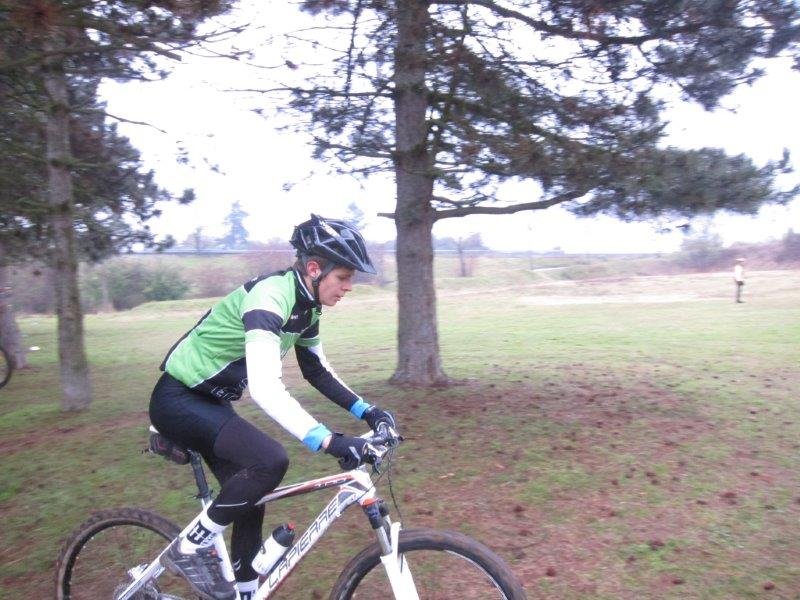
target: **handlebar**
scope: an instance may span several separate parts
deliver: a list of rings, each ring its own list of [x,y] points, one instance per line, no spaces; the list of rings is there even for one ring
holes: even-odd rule
[[[394,429],[386,423],[380,423],[376,431],[367,433],[363,437],[371,444],[377,446],[382,446],[395,447],[403,440],[402,436]]]
[[[385,423],[380,423],[376,431],[360,436],[367,441],[367,449],[368,461],[377,469],[380,465],[385,455],[391,450],[397,447],[403,441],[403,437],[394,429]]]

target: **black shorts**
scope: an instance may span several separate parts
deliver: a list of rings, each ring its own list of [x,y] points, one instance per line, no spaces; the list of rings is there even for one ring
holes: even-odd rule
[[[195,450],[206,456],[212,455],[215,441],[220,430],[236,413],[229,401],[219,400],[194,391],[165,372],[156,384],[151,396],[149,411],[151,422],[164,436]]]
[[[287,471],[289,462],[287,455],[281,444],[235,413],[229,401],[219,400],[193,390],[164,372],[152,392],[149,411],[151,422],[164,436],[201,454],[222,486],[219,493],[207,512],[209,518],[222,525],[233,523],[231,543],[231,558],[238,567],[235,572],[238,581],[250,581],[258,576],[251,568],[251,561],[261,544],[261,531],[264,507],[255,503],[265,494],[275,489]]]

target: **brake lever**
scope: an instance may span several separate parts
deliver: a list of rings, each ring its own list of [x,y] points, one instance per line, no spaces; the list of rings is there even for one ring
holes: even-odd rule
[[[378,427],[376,434],[372,439],[372,443],[381,445],[385,445],[390,448],[399,445],[404,439],[396,430],[386,423],[381,423]]]
[[[380,468],[383,463],[384,457],[388,451],[389,445],[384,443],[385,449],[381,450],[375,447],[372,443],[368,443],[366,448],[367,450],[365,463],[366,462],[372,466],[373,473],[379,474],[381,473]]]

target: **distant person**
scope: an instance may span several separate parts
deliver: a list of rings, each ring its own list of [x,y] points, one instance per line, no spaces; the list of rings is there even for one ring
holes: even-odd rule
[[[745,258],[737,258],[735,263],[733,276],[735,284],[735,299],[736,303],[742,303],[743,301],[741,298],[744,285],[744,272],[743,263],[745,262]]]
[[[202,598],[232,599],[250,600],[258,585],[258,576],[251,564],[261,544],[264,507],[254,503],[278,486],[288,468],[288,457],[282,445],[236,413],[232,406],[248,386],[253,400],[275,421],[314,452],[321,450],[339,459],[343,468],[354,469],[364,460],[365,440],[335,433],[312,417],[287,391],[281,379],[281,359],[293,348],[303,376],[320,392],[374,430],[381,423],[395,424],[391,414],[365,401],[341,381],[326,360],[320,341],[321,306],[334,306],[351,290],[355,272],[376,273],[360,232],[342,221],[315,216],[295,227],[291,241],[298,257],[292,268],[254,278],[222,299],[170,350],[160,368],[164,371],[153,391],[149,408],[151,421],[162,434],[201,453],[222,487],[212,504],[197,517],[187,536],[176,539],[161,559],[164,566],[187,579]],[[237,589],[224,578],[212,545],[214,537],[232,523],[231,552]]]

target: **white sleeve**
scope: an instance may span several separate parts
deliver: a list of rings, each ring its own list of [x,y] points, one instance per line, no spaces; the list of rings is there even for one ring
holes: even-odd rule
[[[315,419],[289,394],[282,381],[280,345],[265,337],[247,342],[245,346],[249,389],[251,397],[266,413],[291,434],[301,441],[314,429],[320,426],[319,422]]]

